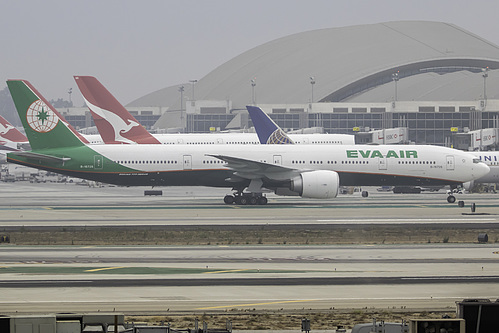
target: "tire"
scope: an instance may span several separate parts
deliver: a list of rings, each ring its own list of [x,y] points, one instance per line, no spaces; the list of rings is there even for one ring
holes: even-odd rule
[[[224,203],[227,204],[233,204],[235,200],[234,196],[230,195],[226,195],[224,198]]]
[[[447,198],[448,203],[454,203],[456,200],[455,196],[451,195],[450,194]]]
[[[368,191],[362,191],[362,197],[366,198],[367,196],[368,198]]]
[[[261,205],[266,205],[268,201],[266,197],[264,196],[260,197],[258,200],[258,204]]]
[[[256,205],[258,202],[258,198],[256,197],[251,197],[249,200],[249,204],[252,205]]]

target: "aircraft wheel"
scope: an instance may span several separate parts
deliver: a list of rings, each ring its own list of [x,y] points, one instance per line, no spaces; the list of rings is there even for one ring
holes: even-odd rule
[[[234,196],[230,195],[226,195],[224,198],[224,203],[227,204],[233,204],[235,200]]]
[[[367,196],[368,198],[368,191],[362,191],[362,197],[366,198]]]
[[[260,197],[258,200],[258,204],[261,205],[266,205],[268,201],[266,197],[264,196]]]
[[[256,205],[258,202],[258,198],[256,197],[251,197],[249,200],[249,204],[252,205]]]
[[[456,200],[455,196],[451,195],[450,194],[447,198],[448,203],[454,203]]]
[[[240,205],[247,205],[248,203],[248,199],[246,197],[242,196],[239,198],[239,202],[235,202],[238,203]]]

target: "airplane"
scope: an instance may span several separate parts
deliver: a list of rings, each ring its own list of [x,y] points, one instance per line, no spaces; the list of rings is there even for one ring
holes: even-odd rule
[[[11,124],[4,118],[0,115],[0,163],[6,163],[6,153],[10,151],[16,151],[24,148],[29,145],[27,137]]]
[[[136,143],[143,144],[252,144],[259,144],[258,139],[255,133],[230,133],[162,134],[152,134],[148,132],[104,86],[97,78],[90,76],[73,76],[76,82],[90,111],[104,143],[109,144],[125,143],[130,144]],[[346,134],[289,134],[294,143],[301,144],[355,144],[354,136]]]
[[[480,159],[480,161],[488,165],[490,169],[490,172],[482,177],[479,178],[466,183],[462,186],[467,190],[469,190],[473,188],[475,184],[499,183],[499,151],[476,151],[468,153]]]
[[[300,145],[249,145],[242,149],[237,145],[169,145],[147,144],[123,145],[89,145],[83,142],[60,117],[47,100],[27,80],[8,80],[7,84],[31,145],[31,151],[11,152],[6,157],[11,162],[84,179],[125,186],[202,186],[231,188],[234,192],[224,197],[225,204],[267,204],[267,198],[263,193],[269,190],[279,195],[291,195],[317,199],[336,198],[340,186],[375,185],[456,185],[482,177],[489,172],[489,167],[474,157],[463,152],[445,147],[401,145],[370,146],[366,145],[310,145],[305,148]]]
[[[281,129],[261,108],[254,106],[247,106],[247,109],[250,114],[259,138],[261,144],[288,144],[292,143],[289,137]],[[462,184],[464,188],[468,190],[478,183],[484,183],[499,182],[499,154],[494,152],[473,152],[471,156],[478,157],[483,162],[489,166],[490,172],[479,179],[468,182]],[[452,204],[456,199],[453,191],[449,191],[447,201]],[[367,198],[368,194],[367,191],[363,191],[362,196]]]

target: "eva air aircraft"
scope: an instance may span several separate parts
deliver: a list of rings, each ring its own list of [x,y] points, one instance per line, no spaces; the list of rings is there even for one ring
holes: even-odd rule
[[[139,145],[117,145],[113,144],[91,145],[84,143],[49,103],[30,83],[24,80],[9,80],[7,84],[21,119],[31,146],[31,151],[8,153],[8,161],[19,164],[81,178],[112,184],[130,186],[203,186],[231,188],[235,193],[224,197],[225,203],[250,204],[267,204],[264,192],[272,191],[279,195],[294,195],[309,198],[325,199],[337,197],[339,186],[378,185],[456,185],[484,176],[490,169],[475,157],[460,151],[444,147],[403,145],[390,146],[342,145],[174,145],[143,144]],[[275,137],[277,133],[270,133]]]

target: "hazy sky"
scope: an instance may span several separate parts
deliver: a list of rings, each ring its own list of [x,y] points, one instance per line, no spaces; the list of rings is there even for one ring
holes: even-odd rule
[[[72,99],[78,107],[84,103],[72,75],[94,75],[124,104],[153,91],[194,79],[200,79],[218,66],[243,52],[273,39],[308,30],[404,20],[426,20],[452,23],[499,45],[499,0],[421,0],[417,1],[389,0],[358,1],[354,0],[264,0],[239,1],[235,0],[142,0],[138,1],[122,0],[0,0],[0,89],[4,89],[6,79],[28,79],[47,99],[68,98],[67,89],[73,88]]]

